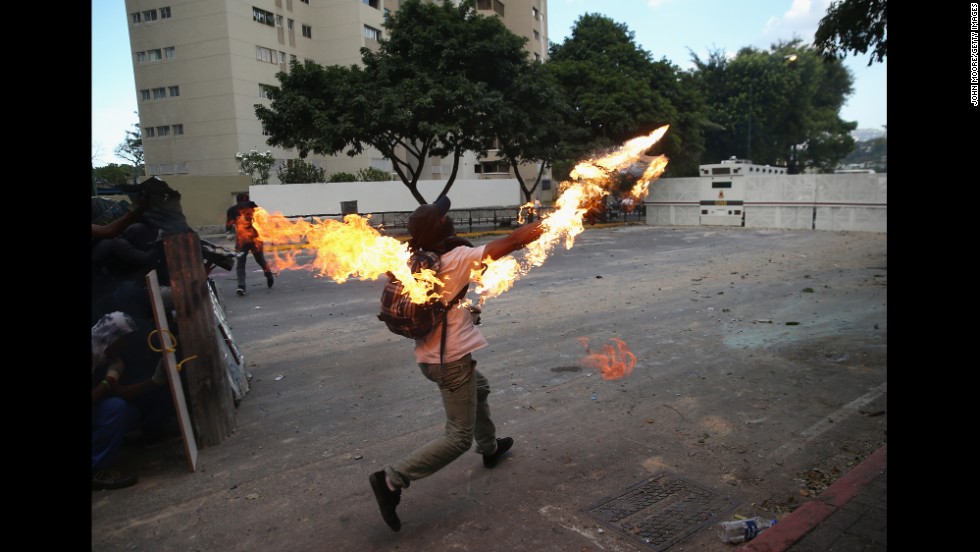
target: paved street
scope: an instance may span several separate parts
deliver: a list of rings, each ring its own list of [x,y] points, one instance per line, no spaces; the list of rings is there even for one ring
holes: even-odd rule
[[[404,491],[398,510],[404,527],[396,534],[383,523],[366,477],[441,432],[444,421],[438,391],[415,367],[410,341],[388,332],[376,317],[383,281],[334,282],[304,270],[282,272],[270,290],[252,258],[248,258],[248,296],[236,297],[234,270],[212,272],[254,380],[238,408],[236,432],[220,444],[199,450],[197,471],[190,474],[180,443],[150,451],[129,447],[123,450],[123,466],[141,477],[133,488],[92,492],[92,549],[102,551],[435,551],[732,551],[736,546],[720,542],[709,526],[677,521],[664,546],[649,542],[649,529],[605,522],[603,507],[632,487],[670,482],[704,492],[705,521],[733,515],[779,517],[800,506],[887,441],[887,234],[707,227],[639,226],[588,228],[569,250],[562,248],[483,308],[483,330],[491,346],[474,354],[492,389],[490,403],[500,436],[514,436],[515,449],[496,469],[486,470],[473,452]],[[621,338],[638,359],[630,376],[610,382],[582,364],[584,336],[595,351]]]

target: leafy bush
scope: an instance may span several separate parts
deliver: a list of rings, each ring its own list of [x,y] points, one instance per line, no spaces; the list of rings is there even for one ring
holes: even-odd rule
[[[343,172],[338,172],[330,175],[328,182],[354,182],[358,180],[357,175],[351,173]]]
[[[388,172],[374,167],[360,169],[357,174],[357,180],[365,182],[390,181],[391,178]]]
[[[306,162],[302,159],[289,159],[284,165],[280,165],[277,172],[278,177],[282,184],[303,183],[316,183],[325,181],[325,170]]]

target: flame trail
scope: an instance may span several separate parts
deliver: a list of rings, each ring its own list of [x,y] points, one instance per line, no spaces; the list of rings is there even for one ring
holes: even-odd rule
[[[616,338],[610,340],[616,345],[604,344],[600,353],[592,353],[589,344],[589,337],[580,337],[576,339],[585,347],[587,355],[580,362],[586,367],[601,371],[603,379],[610,380],[617,380],[630,374],[636,363],[636,357],[629,349],[623,340]]]
[[[390,272],[404,284],[413,302],[424,303],[433,293],[434,286],[442,284],[430,269],[413,275],[408,267],[410,252],[407,245],[394,238],[381,235],[378,230],[370,225],[370,218],[352,214],[346,215],[342,221],[314,218],[312,222],[289,219],[279,213],[271,213],[260,207],[254,209],[253,224],[258,231],[262,241],[268,244],[301,244],[305,252],[313,251],[314,259],[304,264],[299,261],[295,252],[284,250],[271,251],[273,264],[280,270],[313,269],[319,277],[326,276],[341,284],[351,278],[374,280]],[[481,305],[489,298],[496,297],[511,287],[517,278],[543,263],[559,243],[570,250],[576,236],[584,231],[583,216],[609,194],[621,175],[628,174],[638,178],[628,195],[638,204],[647,196],[650,183],[664,173],[668,159],[662,155],[653,157],[643,154],[663,137],[669,126],[664,126],[647,135],[632,139],[610,153],[578,163],[570,175],[573,180],[562,182],[553,210],[541,217],[543,232],[540,237],[528,245],[521,261],[509,255],[495,261],[485,259],[486,270],[475,271],[473,276]]]
[[[573,180],[562,182],[559,188],[559,196],[555,203],[555,210],[542,216],[543,235],[528,245],[521,263],[507,257],[496,261],[486,260],[487,270],[481,274],[475,272],[474,277],[478,284],[476,290],[480,297],[480,304],[484,303],[486,299],[497,296],[511,287],[516,279],[536,266],[540,266],[561,241],[567,250],[573,246],[575,237],[584,231],[583,216],[591,209],[611,193],[619,175],[627,173],[638,178],[628,194],[637,205],[648,195],[650,183],[664,172],[668,159],[663,155],[653,157],[643,154],[663,137],[669,126],[665,125],[648,135],[629,140],[611,153],[578,163],[570,174]],[[507,262],[507,267],[494,267],[499,262]]]
[[[379,231],[369,224],[369,219],[355,214],[346,215],[343,222],[334,220],[314,218],[313,222],[289,220],[279,213],[271,214],[261,208],[256,208],[253,223],[266,243],[287,244],[303,244],[305,250],[313,249],[314,259],[307,264],[299,264],[295,253],[284,251],[273,252],[274,264],[278,269],[314,269],[317,275],[329,277],[339,284],[353,278],[373,280],[390,272],[400,281],[404,283],[407,292],[415,303],[424,303],[433,293],[434,286],[441,284],[433,271],[426,269],[413,275],[408,265],[410,254],[408,245],[394,238],[380,235]]]

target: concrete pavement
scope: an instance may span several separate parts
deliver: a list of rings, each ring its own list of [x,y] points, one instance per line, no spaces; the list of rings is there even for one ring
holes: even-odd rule
[[[387,332],[375,317],[382,281],[351,281],[339,284],[306,271],[283,271],[269,290],[250,258],[247,297],[234,296],[234,271],[212,272],[254,379],[237,412],[237,430],[222,443],[199,451],[197,472],[189,472],[180,446],[150,451],[125,449],[124,466],[141,477],[133,488],[92,493],[92,548],[99,550],[350,550],[717,551],[739,549],[715,537],[712,524],[735,515],[777,517],[781,522],[744,546],[757,550],[861,550],[885,541],[887,382],[887,237],[880,234],[729,228],[631,226],[587,229],[570,249],[558,248],[548,260],[484,306],[484,331],[492,345],[475,355],[492,386],[491,403],[499,435],[515,437],[515,449],[491,471],[470,453],[402,493],[402,531],[392,533],[382,521],[366,477],[439,432],[444,424],[437,393],[412,363],[410,343]],[[622,339],[638,359],[632,374],[620,380],[605,380],[583,364],[583,336],[597,350],[613,338]]]

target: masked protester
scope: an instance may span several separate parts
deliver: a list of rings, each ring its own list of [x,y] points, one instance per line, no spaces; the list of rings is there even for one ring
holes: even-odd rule
[[[395,510],[400,500],[402,489],[408,488],[411,482],[432,475],[462,455],[476,442],[475,452],[481,455],[484,468],[493,468],[515,443],[511,437],[498,438],[487,401],[490,391],[488,380],[477,368],[474,352],[489,345],[467,308],[451,308],[448,313],[445,343],[443,348],[442,324],[433,329],[427,337],[415,340],[415,358],[423,376],[436,384],[442,399],[446,420],[444,432],[397,461],[370,475],[369,479],[384,521],[394,531],[400,530],[401,522]],[[541,235],[540,221],[520,227],[508,235],[479,246],[455,235],[453,221],[448,214],[451,203],[448,197],[440,196],[435,202],[418,207],[409,218],[410,249],[434,251],[440,255],[440,268],[436,276],[445,284],[440,291],[441,302],[448,305],[471,281],[473,269],[482,267],[486,257],[495,260],[523,247]]]
[[[119,453],[125,434],[138,426],[142,415],[131,400],[167,383],[167,377],[161,358],[151,379],[128,385],[118,383],[124,373],[124,365],[121,356],[127,337],[138,330],[135,320],[129,315],[118,310],[101,317],[92,328],[92,385],[91,394],[92,406],[91,419],[92,441],[92,490],[107,490],[124,488],[136,484],[136,475],[126,474],[117,469]]]

